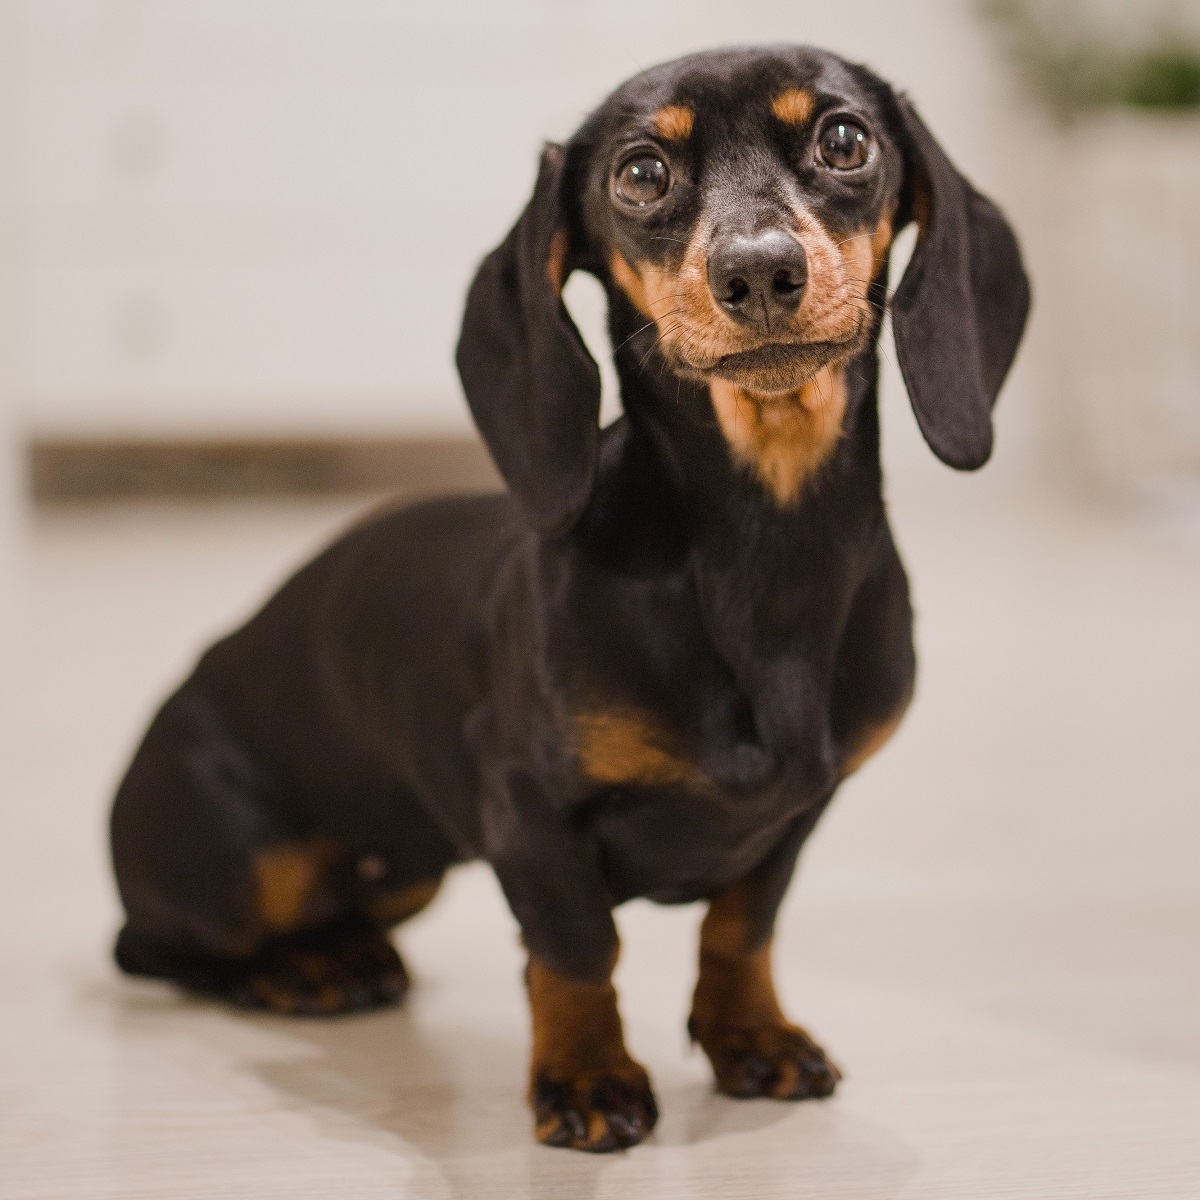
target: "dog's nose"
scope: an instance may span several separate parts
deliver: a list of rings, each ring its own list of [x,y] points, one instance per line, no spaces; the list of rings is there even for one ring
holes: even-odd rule
[[[800,242],[782,229],[769,228],[754,234],[736,234],[722,238],[710,249],[707,268],[710,290],[721,307],[740,323],[758,327],[767,327],[790,318],[800,306],[807,280],[806,252]]]

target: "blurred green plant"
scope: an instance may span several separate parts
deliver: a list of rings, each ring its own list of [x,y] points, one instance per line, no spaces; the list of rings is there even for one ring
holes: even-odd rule
[[[1200,45],[1173,30],[1165,28],[1144,43],[1122,49],[1097,29],[1070,0],[1047,4],[1044,0],[979,0],[982,13],[1001,30],[1011,54],[1037,94],[1067,119],[1091,110],[1116,107],[1172,111],[1200,109]]]

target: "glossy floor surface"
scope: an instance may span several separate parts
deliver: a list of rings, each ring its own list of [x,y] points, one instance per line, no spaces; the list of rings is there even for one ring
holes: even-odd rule
[[[399,939],[418,983],[405,1009],[335,1021],[251,1017],[117,977],[106,953],[118,917],[104,854],[107,796],[156,700],[209,638],[246,612],[280,574],[352,515],[352,502],[148,506],[40,514],[27,547],[26,624],[17,664],[4,678],[14,710],[4,738],[0,824],[0,1196],[8,1200],[458,1197],[624,1200],[712,1197],[961,1200],[977,1197],[1197,1200],[1200,1183],[1200,541],[946,475],[935,492],[895,503],[895,523],[915,583],[922,665],[919,698],[897,739],[846,786],[809,847],[783,917],[776,962],[788,1005],[844,1066],[847,1078],[833,1101],[792,1105],[715,1097],[704,1058],[689,1049],[684,1028],[699,912],[630,905],[620,915],[625,948],[619,978],[631,1047],[653,1072],[664,1116],[650,1144],[602,1159],[534,1146],[520,1094],[527,1040],[516,931],[487,872],[466,868]]]

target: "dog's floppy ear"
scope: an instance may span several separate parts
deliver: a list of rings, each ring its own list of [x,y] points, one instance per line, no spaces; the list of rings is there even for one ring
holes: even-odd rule
[[[561,290],[570,266],[570,236],[563,195],[567,150],[551,144],[543,152],[535,190],[526,208],[502,244],[484,259],[469,291],[455,359],[471,411],[505,481],[522,502],[535,526],[556,535],[568,531],[580,517],[590,495],[596,471],[601,384],[599,371],[562,302]]]
[[[942,461],[960,470],[974,470],[988,461],[992,448],[991,410],[1017,349],[1029,309],[1030,293],[1016,238],[998,208],[979,192],[956,170],[905,97],[897,97],[907,166],[906,209],[918,221],[919,233],[913,255],[891,303],[893,329],[899,363],[917,420],[927,443]]]

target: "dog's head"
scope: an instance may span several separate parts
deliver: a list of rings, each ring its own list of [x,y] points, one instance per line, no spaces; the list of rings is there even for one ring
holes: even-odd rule
[[[617,88],[565,146],[546,147],[532,199],[508,237],[483,263],[469,294],[457,356],[471,409],[504,477],[542,529],[559,532],[574,524],[588,501],[596,469],[600,383],[598,371],[561,301],[562,284],[574,268],[601,277],[629,319],[611,322],[618,333],[632,324],[679,377],[705,384],[715,404],[730,390],[756,401],[804,404],[805,385],[864,352],[879,330],[891,240],[912,219],[919,227],[917,247],[890,305],[899,362],[920,427],[935,454],[954,467],[973,470],[988,459],[992,447],[991,410],[1022,333],[1030,297],[1015,238],[999,211],[958,173],[908,102],[867,70],[811,48],[776,47],[699,54],[649,70]]]

